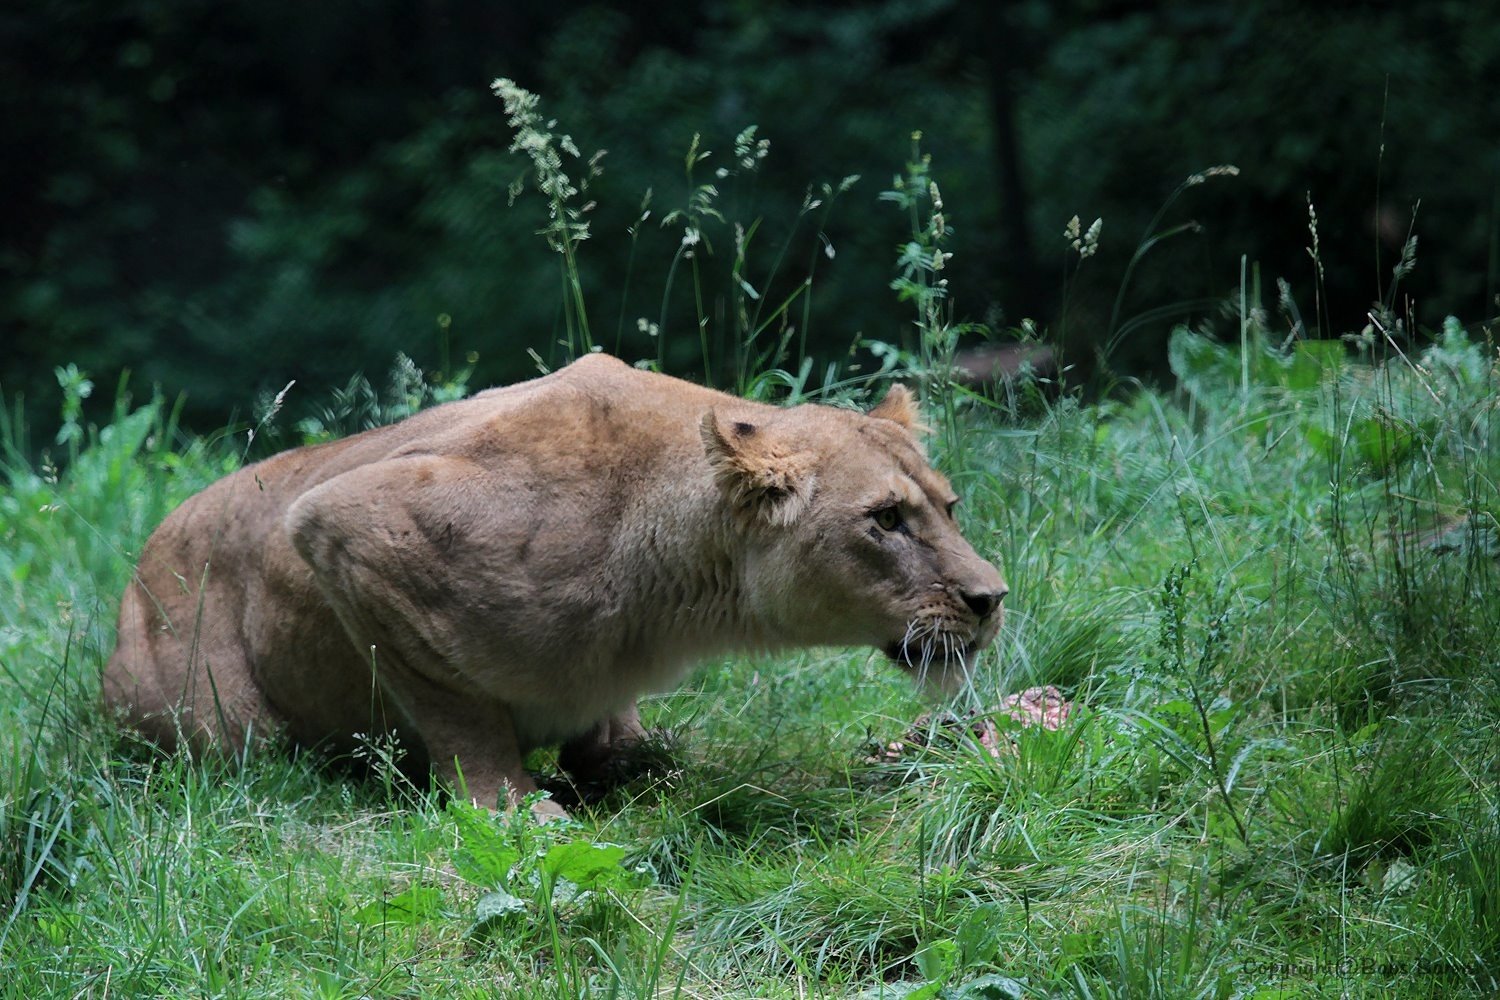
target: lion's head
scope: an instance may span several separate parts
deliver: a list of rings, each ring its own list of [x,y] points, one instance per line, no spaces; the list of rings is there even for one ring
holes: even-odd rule
[[[950,689],[966,675],[977,653],[996,637],[1003,615],[1001,604],[1009,589],[997,569],[979,556],[959,532],[953,513],[958,499],[948,481],[929,464],[913,433],[917,428],[915,405],[906,390],[898,386],[868,414],[820,406],[800,406],[768,415],[763,410],[742,419],[732,412],[708,411],[701,421],[702,436],[719,488],[755,542],[745,561],[756,607],[776,620],[777,630],[789,643],[873,645],[923,682]]]

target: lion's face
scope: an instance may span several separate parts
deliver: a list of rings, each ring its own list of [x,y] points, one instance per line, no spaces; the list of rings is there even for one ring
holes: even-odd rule
[[[707,416],[703,433],[721,485],[737,509],[759,525],[761,546],[749,557],[750,573],[761,604],[769,603],[791,640],[801,643],[872,645],[923,682],[950,688],[965,676],[977,653],[995,639],[1003,617],[1001,604],[1008,590],[997,568],[980,557],[959,532],[953,515],[958,499],[948,481],[928,464],[912,433],[915,413],[908,396],[899,388],[868,415],[817,407],[793,408],[760,426]]]

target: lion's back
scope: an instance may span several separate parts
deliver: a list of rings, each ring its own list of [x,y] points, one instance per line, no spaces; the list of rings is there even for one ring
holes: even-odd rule
[[[408,457],[434,456],[484,469],[489,483],[520,497],[551,498],[535,508],[535,529],[516,550],[532,562],[511,567],[516,588],[529,579],[553,579],[551,615],[558,616],[557,597],[577,592],[579,605],[628,585],[634,576],[616,541],[670,528],[672,501],[690,491],[688,470],[701,464],[700,418],[713,407],[745,415],[773,409],[627,365],[604,355],[589,355],[548,376],[484,392],[339,441],[289,450],[232,473],[184,502],[151,534],[122,601],[117,647],[104,672],[105,700],[160,742],[171,746],[179,729],[204,732],[238,746],[249,727],[290,722],[298,740],[311,740],[341,724],[339,702],[367,707],[368,661],[362,659],[287,533],[288,513],[301,498],[343,474]],[[474,523],[496,516],[477,491],[453,501]],[[518,499],[505,508],[509,526],[519,532],[523,509]],[[559,573],[579,575],[576,586],[557,586]],[[624,524],[650,519],[647,532],[625,530]],[[615,566],[609,581],[593,579]]]

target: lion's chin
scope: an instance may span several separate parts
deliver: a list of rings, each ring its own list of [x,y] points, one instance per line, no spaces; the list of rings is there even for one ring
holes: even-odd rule
[[[955,642],[914,642],[899,640],[886,646],[883,650],[888,659],[911,676],[924,689],[941,694],[950,694],[958,690],[968,679],[979,652],[978,644],[962,644]]]

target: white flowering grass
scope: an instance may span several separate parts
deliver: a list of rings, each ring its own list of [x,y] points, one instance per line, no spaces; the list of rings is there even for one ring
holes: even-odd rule
[[[596,203],[586,200],[590,181],[602,174],[603,149],[585,159],[570,134],[556,132],[556,122],[542,117],[539,97],[506,78],[498,78],[491,84],[492,93],[504,103],[508,124],[514,134],[510,150],[526,158],[531,166],[511,183],[508,193],[512,205],[526,188],[528,177],[547,204],[548,221],[541,233],[550,248],[560,255],[562,278],[566,292],[563,298],[568,350],[574,356],[594,349],[577,259],[578,246],[590,237],[589,215]]]

